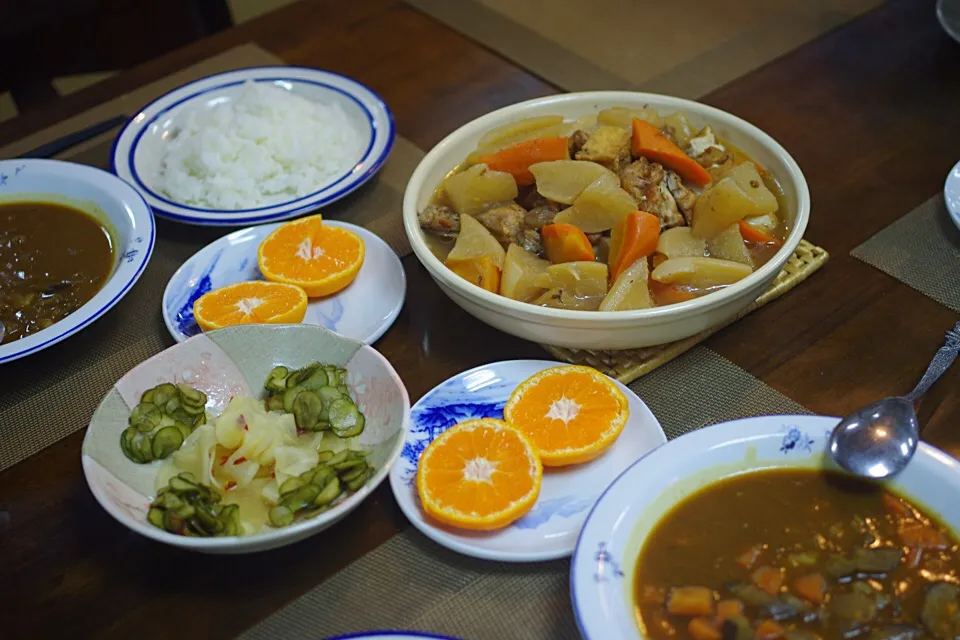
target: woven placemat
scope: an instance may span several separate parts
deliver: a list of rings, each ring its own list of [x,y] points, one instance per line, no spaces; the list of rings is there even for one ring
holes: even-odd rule
[[[167,282],[179,266],[196,251],[233,229],[189,227],[157,219],[158,237],[150,263],[137,284],[109,313],[75,336],[55,346],[1,367],[5,375],[16,373],[16,380],[0,386],[0,472],[85,427],[100,400],[114,383],[130,369],[173,343],[161,319],[160,302]],[[348,197],[322,209],[324,216],[363,225],[381,236],[402,257],[411,252],[402,224],[402,198],[405,185],[424,153],[412,143],[398,135],[388,161],[376,177]],[[159,95],[190,80],[234,68],[283,63],[279,58],[254,45],[245,45],[226,52],[87,112],[29,137],[0,150],[0,157],[10,157],[71,131],[121,113],[131,113]],[[63,153],[60,159],[107,168],[113,132]]]
[[[939,193],[885,228],[851,251],[851,255],[890,275],[905,284],[955,311],[960,312],[960,230],[954,225],[945,205],[943,194]]]
[[[796,250],[772,284],[755,302],[724,324],[682,340],[664,345],[626,350],[595,350],[575,349],[545,345],[540,345],[559,360],[591,366],[620,381],[627,384],[669,362],[690,349],[721,329],[784,294],[805,280],[827,262],[829,255],[826,250],[802,239]]]
[[[625,2],[621,0],[554,0],[550,2],[519,2],[508,0],[406,0],[416,8],[567,91],[610,90],[639,90],[690,98],[702,96],[788,52],[879,5],[881,0],[811,0],[804,2],[755,3],[748,0],[728,0],[721,10],[711,10],[696,2]],[[683,29],[670,27],[682,21]]]
[[[464,557],[434,543],[410,527],[242,634],[245,640],[283,638],[287,640],[312,639],[372,629],[400,629],[425,631],[473,640],[578,639],[569,593],[567,560],[527,565],[490,562]],[[696,347],[679,358],[630,385],[658,417],[669,439],[707,425],[754,415],[811,413],[805,408],[706,347]]]

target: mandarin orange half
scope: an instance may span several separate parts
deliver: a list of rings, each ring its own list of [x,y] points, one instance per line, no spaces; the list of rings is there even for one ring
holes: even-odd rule
[[[240,324],[280,324],[301,322],[305,316],[307,307],[307,294],[300,288],[293,285],[260,281],[247,281],[233,284],[208,292],[196,300],[193,306],[195,320],[202,330],[207,331]]]
[[[533,440],[544,466],[563,466],[585,462],[597,457],[613,444],[626,424],[629,414],[627,399],[612,380],[593,368],[581,366],[559,366],[541,371],[521,383],[511,395],[504,409],[504,419]]]
[[[302,288],[310,298],[330,295],[347,287],[357,276],[364,260],[365,250],[362,238],[347,229],[322,224],[322,215],[313,215],[283,224],[268,235],[261,243],[258,249],[258,266],[266,280],[296,285]]]
[[[438,521],[456,527],[475,530],[492,530],[504,527],[528,513],[539,496],[542,478],[542,466],[532,443],[518,430],[498,419],[473,419],[456,425],[443,432],[424,451],[419,461],[416,481],[421,503],[427,514]]]

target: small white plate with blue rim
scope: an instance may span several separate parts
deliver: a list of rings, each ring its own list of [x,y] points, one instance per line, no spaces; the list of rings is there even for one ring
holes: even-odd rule
[[[122,129],[115,140],[111,154],[111,166],[114,173],[135,187],[159,216],[183,223],[212,226],[240,226],[288,219],[316,209],[344,197],[369,180],[381,167],[389,154],[395,135],[393,116],[381,97],[359,82],[336,73],[303,67],[287,66],[265,66],[220,73],[184,85],[160,97],[141,109]],[[234,209],[215,209],[176,202],[158,188],[158,177],[161,166],[162,146],[170,135],[181,127],[190,112],[197,109],[206,109],[239,98],[247,82],[267,83],[317,103],[339,106],[361,137],[357,155],[350,167],[306,195],[291,197],[267,204]]]
[[[580,632],[584,640],[642,640],[644,636],[636,620],[634,594],[637,562],[646,541],[661,520],[688,497],[711,484],[741,473],[773,469],[840,470],[827,458],[828,438],[840,419],[832,416],[758,416],[709,426],[680,436],[640,459],[620,475],[602,495],[586,519],[570,566],[571,601]],[[960,526],[960,509],[955,498],[960,489],[960,461],[921,441],[916,454],[904,471],[886,483],[891,489],[927,511],[937,514],[942,522],[955,532]]]
[[[156,235],[153,215],[148,205],[136,190],[107,172],[93,167],[56,160],[38,159],[0,160],[0,202],[48,202],[78,209],[91,216],[107,229],[113,244],[113,264],[110,276],[100,290],[78,309],[47,328],[0,346],[0,363],[10,362],[47,348],[77,333],[105,314],[129,292],[144,271],[152,255]]]
[[[319,325],[343,336],[371,345],[393,324],[403,305],[406,291],[406,279],[402,264],[396,254],[380,237],[361,227],[343,222],[324,220],[326,226],[345,228],[360,236],[365,246],[364,261],[356,278],[348,287],[330,296],[310,299],[303,324]],[[214,289],[238,282],[263,279],[257,265],[257,251],[262,240],[283,223],[276,223],[243,229],[222,237],[203,248],[186,261],[169,280],[162,299],[162,315],[167,328],[174,340],[181,342],[201,332],[193,316],[193,303],[202,295]]]
[[[950,171],[945,182],[944,191],[944,195],[946,206],[950,216],[957,227],[960,228],[960,161]]]
[[[597,459],[583,464],[560,468],[545,468],[540,494],[536,503],[529,513],[504,529],[487,532],[456,529],[433,521],[422,510],[415,484],[417,466],[421,453],[439,434],[457,423],[474,418],[502,418],[503,408],[513,390],[522,382],[539,371],[565,363],[537,360],[514,360],[484,365],[453,376],[424,395],[412,408],[409,430],[400,458],[390,472],[390,485],[405,515],[420,531],[441,545],[469,556],[507,562],[534,562],[566,557],[572,553],[587,514],[606,487],[625,469],[639,458],[666,441],[661,425],[642,400],[621,383],[614,381],[628,399],[629,418],[617,441]]]

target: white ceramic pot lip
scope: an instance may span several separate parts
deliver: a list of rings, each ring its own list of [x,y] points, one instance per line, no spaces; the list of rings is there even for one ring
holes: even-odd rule
[[[809,187],[799,166],[791,155],[772,137],[754,125],[721,109],[686,99],[650,93],[621,91],[597,91],[562,94],[533,99],[504,107],[486,114],[460,127],[448,135],[422,159],[408,182],[403,201],[404,226],[414,252],[434,278],[442,280],[445,285],[483,305],[519,319],[538,317],[550,320],[588,321],[600,325],[613,326],[654,319],[667,320],[692,312],[716,308],[736,298],[758,281],[775,277],[800,242],[808,224],[810,211]],[[425,188],[432,192],[436,185],[425,185],[425,176],[449,153],[449,149],[465,137],[480,134],[506,121],[520,116],[529,109],[546,105],[580,104],[618,101],[623,105],[646,104],[661,108],[683,110],[740,131],[779,157],[787,168],[787,175],[778,177],[793,184],[797,192],[797,207],[793,227],[783,246],[770,260],[749,276],[740,281],[710,295],[677,304],[640,310],[604,312],[551,309],[513,300],[471,285],[445,267],[427,246],[417,222],[417,201]]]

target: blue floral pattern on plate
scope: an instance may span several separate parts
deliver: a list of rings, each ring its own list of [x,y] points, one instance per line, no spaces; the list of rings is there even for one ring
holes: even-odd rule
[[[415,483],[418,460],[426,447],[445,430],[462,421],[475,418],[502,418],[504,406],[517,385],[538,371],[561,363],[542,361],[522,360],[495,363],[466,371],[445,381],[426,394],[411,410],[410,426],[400,458],[391,471],[391,485],[403,511],[419,529],[438,542],[458,551],[479,557],[510,561],[535,561],[567,556],[571,553],[586,515],[604,489],[622,469],[665,440],[662,430],[650,411],[631,391],[621,386],[630,403],[630,418],[618,441],[597,460],[585,464],[545,470],[540,496],[531,511],[508,527],[492,532],[459,531],[431,522],[421,509]]]

